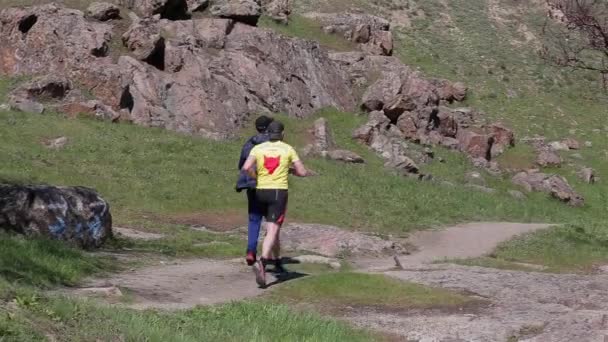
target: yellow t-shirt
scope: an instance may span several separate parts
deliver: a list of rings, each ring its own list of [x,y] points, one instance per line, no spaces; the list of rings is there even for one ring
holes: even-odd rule
[[[288,189],[288,179],[289,169],[292,163],[300,160],[294,148],[291,146],[281,141],[270,141],[255,146],[250,152],[250,156],[254,156],[256,160],[257,176],[257,189]]]

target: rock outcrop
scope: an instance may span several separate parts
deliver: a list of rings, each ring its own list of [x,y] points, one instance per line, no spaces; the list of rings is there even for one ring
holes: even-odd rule
[[[106,21],[116,19],[120,19],[120,9],[116,5],[108,3],[102,2],[95,2],[90,4],[85,13],[86,17],[97,20],[102,21]]]
[[[544,192],[549,194],[553,197],[567,203],[572,206],[580,206],[584,205],[584,198],[573,190],[573,189],[564,177],[552,174],[548,174],[542,173],[532,170],[533,171],[521,172],[515,175],[512,179],[513,183],[522,187],[528,192],[535,191]]]
[[[112,221],[109,204],[92,189],[76,187],[29,186],[7,185],[0,185],[0,228],[29,236],[44,236],[59,240],[67,241],[75,245],[85,248],[100,247],[108,237],[112,237]]]
[[[360,233],[347,231],[331,226],[308,224],[289,224],[283,232],[286,249],[313,252],[330,258],[340,257],[346,254],[359,257],[372,256],[391,256],[408,253],[406,247],[398,243],[392,241],[384,240],[378,237],[365,235]]]
[[[423,163],[432,158],[429,153],[414,151],[418,144],[429,146],[441,146],[462,151],[473,159],[481,158],[488,162],[515,144],[513,131],[500,123],[484,124],[482,114],[469,108],[451,109],[441,104],[466,98],[466,87],[443,80],[426,79],[419,73],[402,64],[396,58],[383,56],[372,56],[356,52],[354,53],[334,53],[329,55],[350,75],[351,84],[364,92],[361,103],[361,108],[369,113],[369,122],[355,132],[354,137],[369,146],[384,157],[389,165],[399,165],[402,170],[408,170],[417,175],[418,169],[417,163]],[[406,140],[412,143],[408,145]]]
[[[120,119],[147,126],[161,127],[185,133],[220,139],[230,136],[254,113],[282,112],[295,117],[305,117],[324,107],[333,107],[343,110],[353,110],[355,106],[354,94],[343,73],[315,42],[289,38],[228,19],[202,19],[181,21],[147,18],[135,21],[123,41],[133,54],[119,57],[117,62],[108,55],[112,32],[111,23],[86,20],[83,12],[52,4],[42,6],[23,8],[11,8],[0,11],[0,74],[12,76],[27,76],[50,73],[62,75],[92,95],[103,105],[113,110]],[[135,1],[127,6],[133,7],[147,2]]]
[[[323,27],[324,32],[331,34],[337,34],[342,36],[348,40],[359,45],[361,50],[370,54],[390,56],[393,51],[393,37],[390,28],[390,21],[373,15],[353,13],[320,13],[312,12],[304,14],[304,16],[320,23]]]

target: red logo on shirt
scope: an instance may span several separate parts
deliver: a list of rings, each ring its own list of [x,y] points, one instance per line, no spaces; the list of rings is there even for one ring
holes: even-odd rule
[[[279,166],[280,164],[280,156],[276,157],[270,157],[264,156],[264,166],[268,171],[270,175],[274,175],[273,174]]]

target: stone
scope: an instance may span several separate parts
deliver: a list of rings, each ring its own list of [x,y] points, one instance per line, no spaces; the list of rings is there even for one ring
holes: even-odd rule
[[[579,153],[574,153],[569,156],[573,159],[579,160],[583,160],[585,158]]]
[[[1,103],[0,106],[0,111],[7,111],[11,109],[10,105],[6,103]]]
[[[515,175],[512,179],[512,183],[521,186],[528,192],[535,191],[545,192],[551,195],[551,196],[572,206],[580,206],[584,205],[584,199],[582,196],[575,192],[566,179],[560,176],[551,174],[546,174],[534,171],[530,171],[526,172],[521,172]]]
[[[345,162],[350,163],[365,163],[365,161],[362,157],[355,153],[347,150],[343,150],[337,149],[339,150],[331,150],[327,152],[327,157],[332,160]]]
[[[9,96],[8,104],[12,110],[15,110],[28,113],[32,113],[41,114],[45,111],[45,106],[37,102],[26,98],[16,96],[12,95],[14,96]]]
[[[523,200],[527,199],[527,196],[523,193],[521,191],[513,190],[509,190],[508,193],[511,197],[517,200]]]
[[[480,185],[474,184],[465,184],[466,187],[478,191],[490,194],[492,194],[496,193],[496,191],[495,189]]]
[[[561,141],[552,141],[554,142],[550,142],[548,146],[554,151],[567,151],[569,150],[569,146],[565,143]]]
[[[456,150],[459,148],[459,144],[460,144],[458,140],[454,138],[448,137],[443,137],[441,140],[440,145],[447,148],[452,150]]]
[[[592,184],[596,182],[595,170],[591,168],[585,167],[580,170],[577,174],[581,180],[582,179],[585,183]]]
[[[417,119],[414,113],[409,112],[399,116],[396,123],[396,127],[398,127],[403,134],[406,139],[413,140],[417,139],[418,135]]]
[[[160,28],[154,19],[144,19],[131,25],[129,29],[122,36],[123,45],[132,53],[135,58],[141,61],[145,61],[150,64],[161,70],[165,68],[164,61],[154,59],[162,59],[160,54],[164,54],[165,48],[165,40],[161,35]]]
[[[186,19],[189,17],[187,0],[115,0],[117,4],[136,11],[144,17],[152,17],[156,15],[163,19],[178,20]]]
[[[489,161],[491,157],[491,151],[492,143],[493,139],[491,135],[483,133],[478,133],[471,130],[459,130],[458,134],[456,138],[459,142],[459,148],[461,151],[474,158],[484,158]]]
[[[317,151],[327,151],[333,148],[335,144],[332,137],[328,124],[327,120],[324,118],[318,118],[313,124],[313,135],[315,138],[314,146]]]
[[[451,103],[456,102],[454,101],[460,102],[465,100],[468,91],[468,87],[464,83],[460,82],[455,82],[455,83],[445,80],[436,79],[432,81],[437,85],[438,89],[438,93],[441,100]]]
[[[43,141],[43,145],[48,148],[51,149],[60,149],[64,148],[67,144],[68,142],[68,138],[64,136],[60,137],[59,137],[51,139],[47,139]]]
[[[114,122],[119,120],[121,118],[121,114],[110,107],[96,100],[89,100],[91,101],[75,102],[71,102],[64,104],[60,105],[57,107],[61,112],[66,114],[71,117],[76,117],[81,114],[84,114],[93,117],[97,119],[106,120]]]
[[[466,183],[470,184],[474,184],[482,186],[486,186],[486,182],[481,173],[480,173],[476,171],[470,171],[472,172],[467,172],[465,175],[465,179]]]
[[[224,48],[228,34],[234,29],[235,21],[228,19],[198,19],[187,21],[175,21],[166,23],[162,26],[162,30],[174,38],[178,45],[185,43],[196,48],[210,48],[219,50]],[[180,57],[182,68],[184,63],[183,58]],[[166,66],[171,62],[166,61]],[[181,69],[174,71],[180,71]]]
[[[83,248],[89,248],[100,247],[112,234],[112,222],[109,204],[92,189],[81,187],[57,187],[41,185],[24,186],[20,185],[0,185],[0,228],[29,236],[45,236],[53,239],[62,240]]]
[[[417,106],[412,99],[406,96],[397,96],[392,100],[385,105],[383,109],[385,115],[393,122],[397,122],[402,113],[415,110]]]
[[[49,75],[38,77],[19,86],[8,95],[11,96],[16,96],[38,101],[47,101],[60,100],[66,97],[72,88],[71,82],[65,77],[52,74]]]
[[[509,148],[515,146],[515,139],[514,132],[503,124],[501,123],[495,123],[484,127],[492,135],[493,139],[492,145],[490,153],[492,159],[502,154]]]
[[[394,45],[393,40],[393,34],[389,31],[378,31],[370,33],[371,37],[367,44],[361,44],[361,50],[367,53],[375,55],[391,56],[393,53],[393,49]]]
[[[255,0],[222,0],[215,4],[211,7],[210,12],[212,15],[217,17],[231,19],[253,26],[257,25],[257,23],[262,13],[260,3]]]
[[[395,242],[382,239],[378,237],[368,235],[331,226],[311,224],[301,224],[289,223],[281,233],[281,241],[284,248],[294,251],[306,251],[326,257],[333,258],[347,256],[392,256],[396,254],[406,254],[407,250],[405,246]]]
[[[572,150],[576,150],[580,149],[580,143],[576,140],[572,138],[566,138],[568,139],[564,139],[562,142],[568,149]]]
[[[291,14],[292,0],[263,0],[261,6],[262,4],[262,10],[266,16],[279,23],[286,25],[289,23],[289,15]]]
[[[109,298],[118,298],[123,297],[123,293],[118,287],[114,286],[109,286],[107,287],[97,287],[79,288],[74,290],[77,294],[88,296],[99,296]]]
[[[102,2],[94,2],[90,4],[85,13],[85,16],[89,18],[101,21],[106,21],[116,19],[120,19],[120,9],[116,5],[108,3]]]
[[[209,6],[211,1],[209,0],[187,0],[187,5],[188,13],[191,14],[195,12],[205,11],[204,10]]]
[[[553,152],[549,150],[543,150],[541,151],[540,151],[536,159],[536,163],[541,166],[544,167],[558,167],[561,165],[562,161],[561,157],[554,152]]]
[[[414,161],[410,158],[404,155],[400,155],[394,157],[386,163],[386,166],[397,170],[401,172],[406,175],[413,174],[419,174],[419,168]]]

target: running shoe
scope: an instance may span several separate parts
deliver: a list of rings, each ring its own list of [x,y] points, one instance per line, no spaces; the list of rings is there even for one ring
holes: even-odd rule
[[[262,260],[259,260],[253,264],[253,270],[256,277],[256,283],[263,289],[266,285],[266,277],[265,268],[263,263]]]

